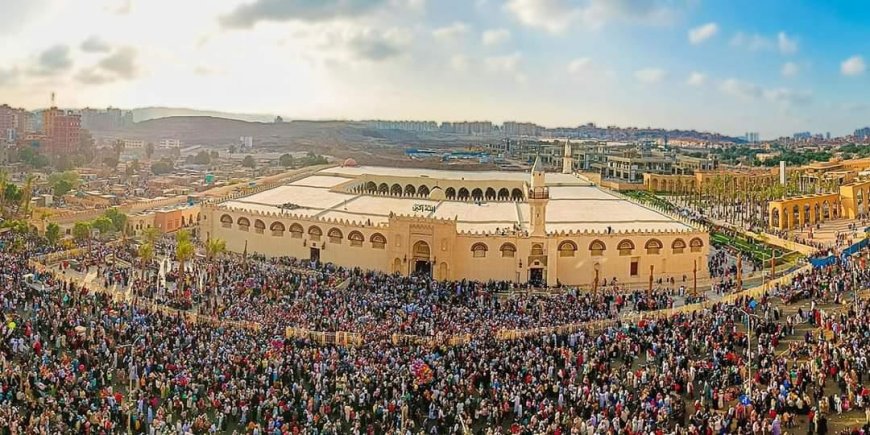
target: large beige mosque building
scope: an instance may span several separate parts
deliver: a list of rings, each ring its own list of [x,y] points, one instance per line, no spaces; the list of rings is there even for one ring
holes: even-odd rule
[[[401,274],[424,273],[439,279],[501,280],[552,286],[560,284],[592,287],[615,279],[623,283],[646,283],[650,278],[677,278],[707,277],[708,233],[603,189],[569,171],[571,161],[566,161],[564,173],[546,173],[538,160],[530,172],[476,172],[357,166],[350,160],[344,166],[325,169],[301,179],[265,191],[203,207],[202,237],[225,239],[229,250],[273,256],[287,256]]]

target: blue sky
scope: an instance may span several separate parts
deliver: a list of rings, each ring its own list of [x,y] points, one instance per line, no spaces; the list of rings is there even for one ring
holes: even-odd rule
[[[5,47],[0,70],[0,97],[10,104],[33,108],[46,106],[50,90],[58,92],[60,105],[81,107],[166,105],[241,112],[278,113],[288,118],[347,119],[521,120],[552,126],[571,126],[589,122],[607,125],[689,128],[735,134],[756,130],[768,138],[804,130],[844,134],[870,123],[870,90],[865,63],[870,60],[870,3],[857,1],[553,0],[219,0],[198,3],[163,0],[96,0],[85,2],[62,0],[0,0],[0,43]]]

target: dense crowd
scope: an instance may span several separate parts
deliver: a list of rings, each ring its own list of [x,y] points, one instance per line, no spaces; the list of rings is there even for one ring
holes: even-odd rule
[[[826,434],[828,415],[870,407],[863,377],[870,338],[870,306],[862,301],[840,314],[824,312],[818,304],[843,300],[854,282],[868,284],[867,272],[851,262],[807,273],[788,286],[774,288],[769,295],[713,304],[704,310],[627,322],[616,320],[602,327],[514,340],[498,340],[491,331],[502,326],[524,328],[613,317],[620,307],[651,299],[645,291],[620,296],[604,289],[597,296],[578,294],[502,296],[508,283],[436,282],[418,277],[401,277],[311,265],[290,260],[230,259],[194,264],[179,283],[192,282],[189,298],[198,297],[197,310],[215,310],[219,318],[246,319],[270,325],[257,331],[211,323],[190,323],[180,313],[169,314],[63,280],[65,275],[34,270],[26,254],[0,253],[0,301],[5,317],[0,355],[0,423],[6,433],[189,433],[316,434],[441,433],[622,433],[635,434],[782,433],[799,421],[809,421],[813,433]],[[370,338],[359,347],[338,347],[282,337],[279,327],[297,325],[315,328],[358,330]],[[378,337],[397,331],[425,334],[469,332],[472,340],[457,346],[395,345]],[[181,292],[176,288],[158,289],[156,279],[137,277],[134,271],[102,264],[93,266],[104,279],[130,280],[140,298]],[[812,306],[785,317],[775,300],[812,300]],[[795,339],[799,324],[820,325]],[[667,300],[669,292],[658,292],[652,300]],[[790,336],[786,351],[776,350]],[[750,334],[741,324],[749,318]],[[35,272],[33,283],[24,278]]]

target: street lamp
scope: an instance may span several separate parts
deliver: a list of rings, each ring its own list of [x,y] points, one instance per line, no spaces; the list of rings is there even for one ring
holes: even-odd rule
[[[751,356],[751,348],[752,350],[751,341],[752,330],[751,317],[761,321],[761,317],[757,315],[750,313],[744,309],[736,306],[732,306],[731,309],[746,317],[747,329],[747,366],[748,372],[745,389],[745,393],[750,401],[752,397],[751,393],[752,391],[752,374],[751,367],[752,363]]]

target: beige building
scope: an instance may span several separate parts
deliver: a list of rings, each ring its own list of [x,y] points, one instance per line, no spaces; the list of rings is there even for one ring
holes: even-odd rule
[[[225,240],[230,251],[314,259],[350,267],[359,267],[402,274],[429,273],[438,279],[508,280],[521,283],[560,284],[590,286],[614,278],[624,283],[647,283],[651,272],[655,278],[691,276],[696,267],[698,278],[707,277],[708,235],[701,230],[599,188],[587,180],[571,174],[545,173],[537,161],[531,174],[515,172],[466,172],[395,168],[347,166],[325,170],[280,187],[202,207],[201,238],[216,237]]]

